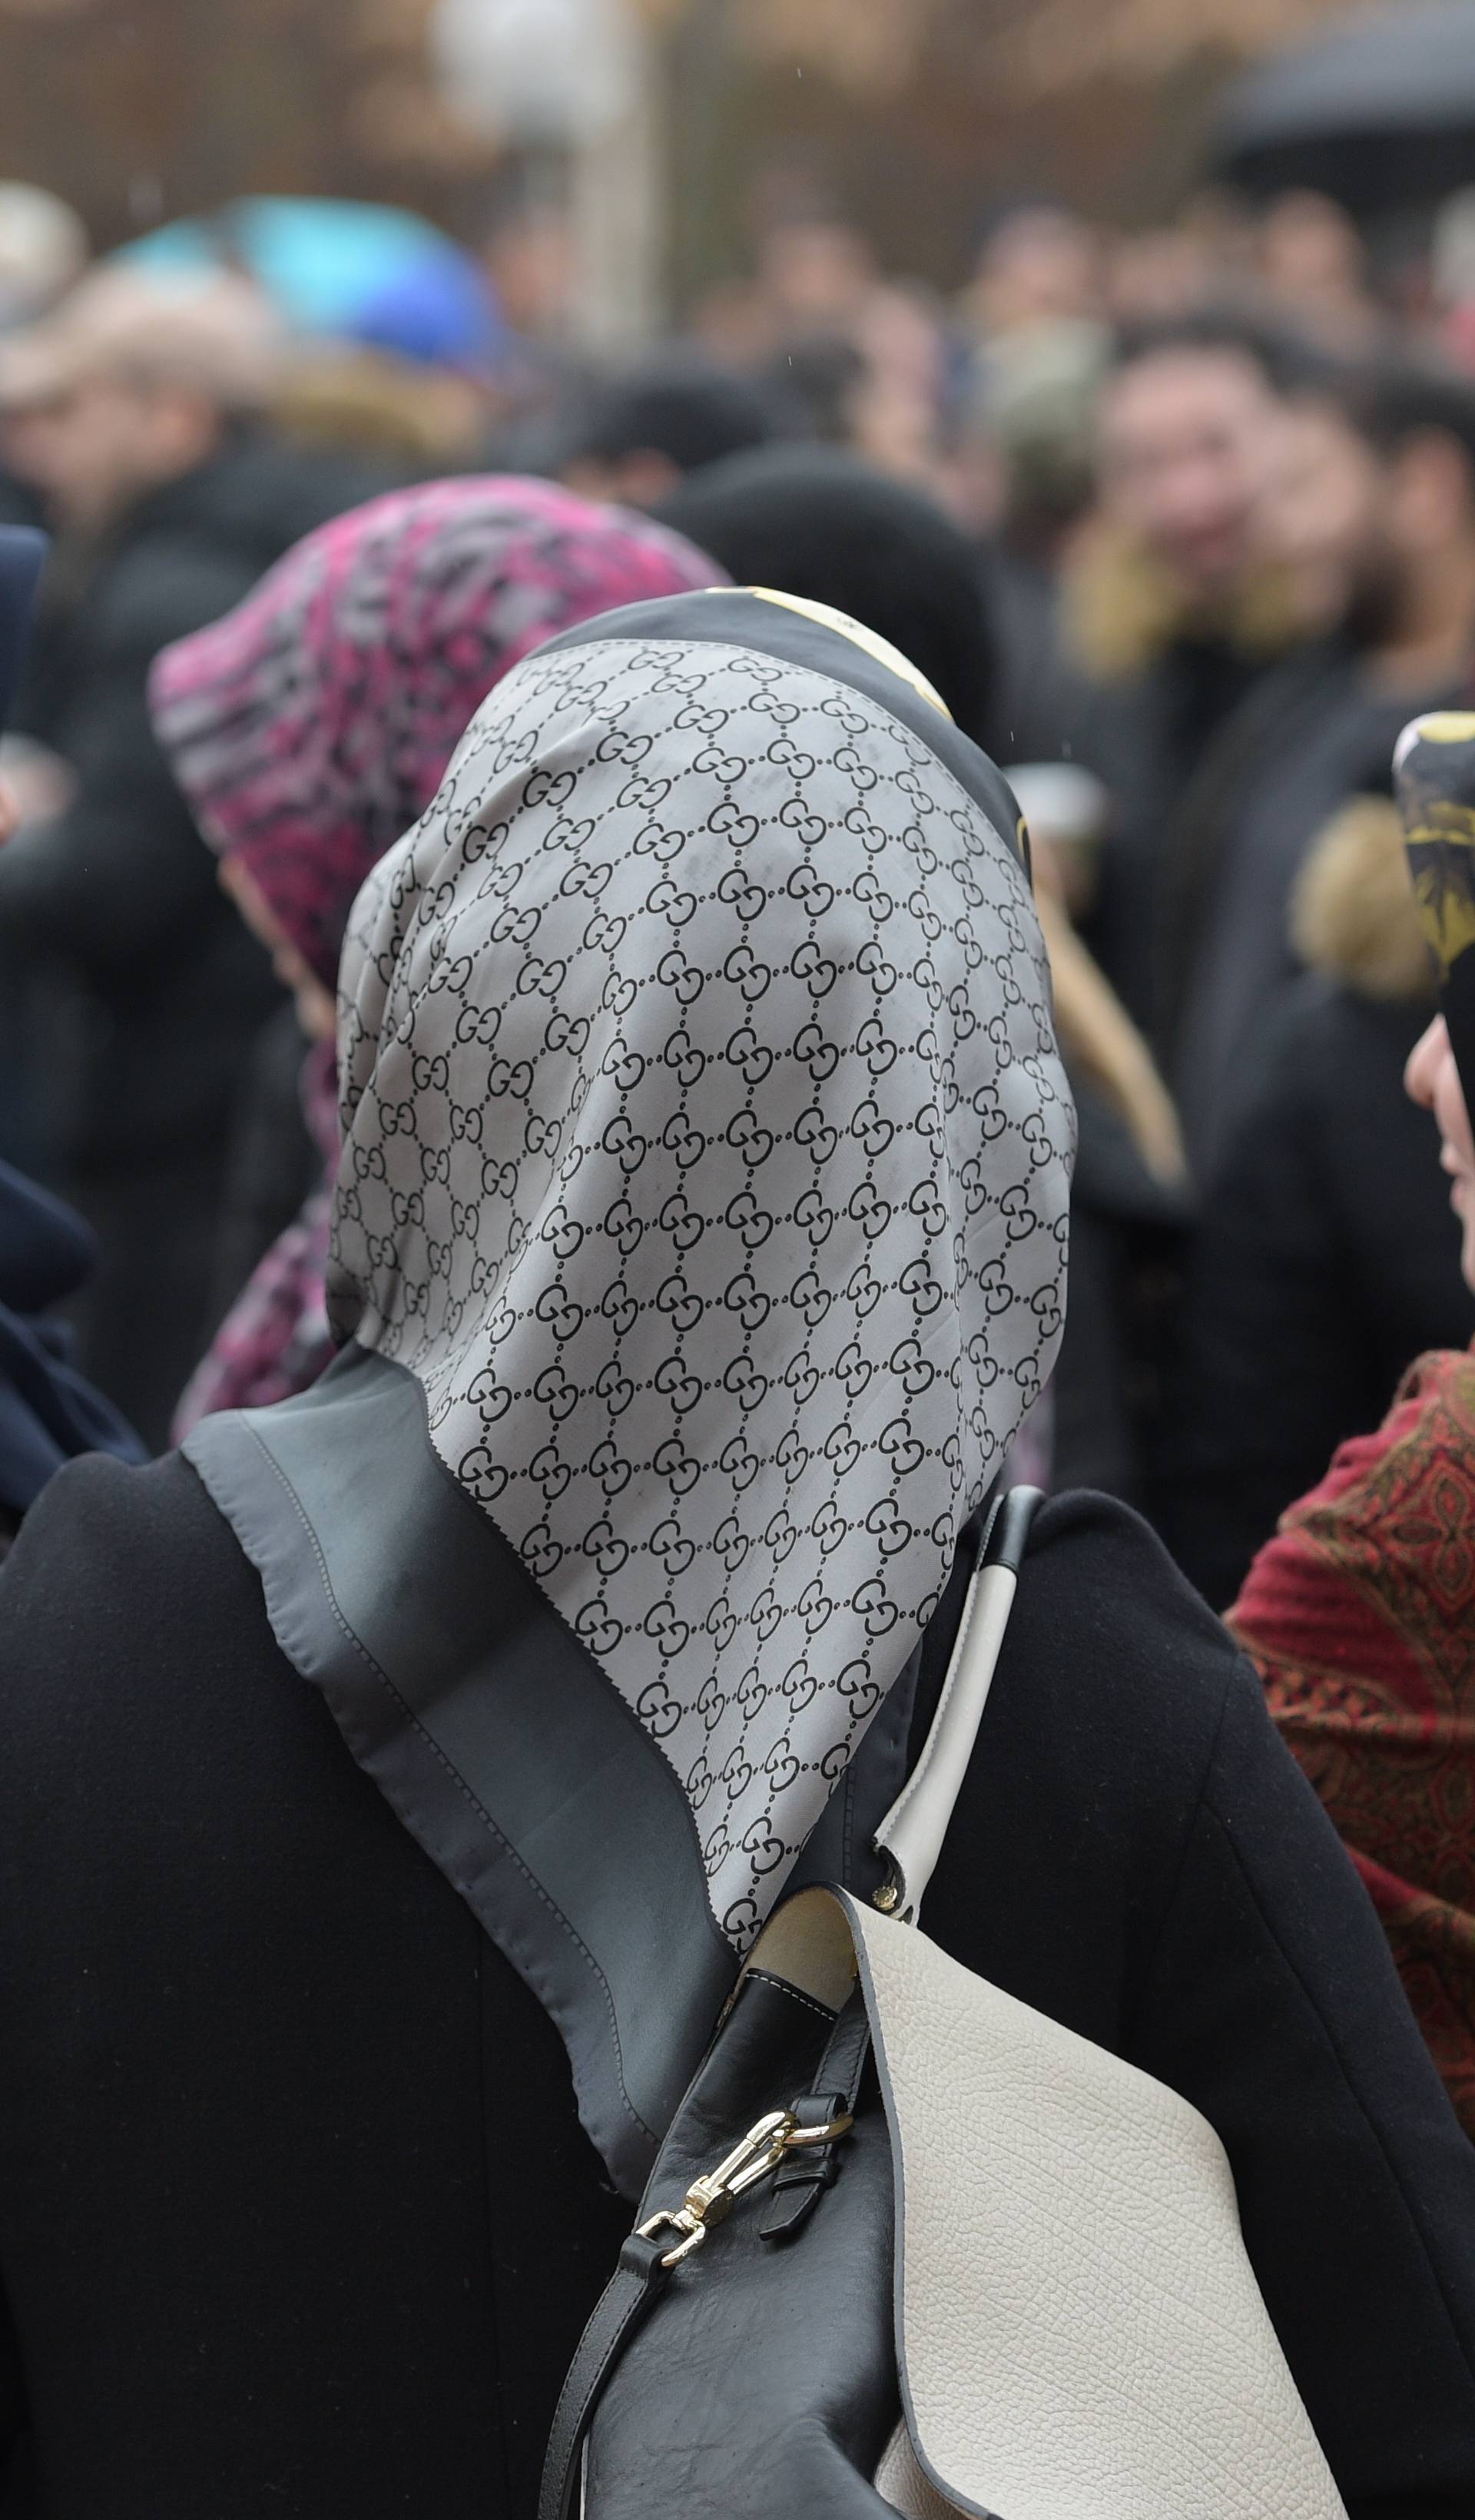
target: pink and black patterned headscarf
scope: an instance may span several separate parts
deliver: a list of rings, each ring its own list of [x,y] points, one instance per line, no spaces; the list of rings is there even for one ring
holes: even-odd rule
[[[549,484],[507,475],[443,480],[387,495],[336,518],[298,543],[231,614],[165,650],[155,664],[150,693],[155,729],[209,845],[241,862],[312,969],[332,988],[349,907],[372,866],[424,812],[478,704],[509,670],[545,639],[612,608],[727,582],[723,571],[678,535],[627,512],[594,505]]]

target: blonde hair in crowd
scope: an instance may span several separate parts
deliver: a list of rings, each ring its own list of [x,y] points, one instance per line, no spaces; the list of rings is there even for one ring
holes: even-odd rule
[[[1147,1168],[1162,1183],[1175,1186],[1186,1180],[1186,1166],[1178,1114],[1147,1045],[1074,928],[1060,903],[1044,886],[1037,891],[1036,906],[1051,965],[1056,1034],[1068,1067],[1091,1082],[1120,1115]]]

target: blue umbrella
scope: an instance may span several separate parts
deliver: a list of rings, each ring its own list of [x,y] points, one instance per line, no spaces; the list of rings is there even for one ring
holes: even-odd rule
[[[363,340],[424,361],[485,368],[503,345],[505,333],[489,283],[474,258],[434,226],[413,213],[383,204],[315,198],[254,197],[228,203],[215,216],[175,221],[122,249],[121,259],[164,273],[233,267],[256,278],[294,328]]]

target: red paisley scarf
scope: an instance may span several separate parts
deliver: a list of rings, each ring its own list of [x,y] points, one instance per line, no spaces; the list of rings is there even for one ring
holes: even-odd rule
[[[1278,1728],[1338,1827],[1379,1910],[1414,2011],[1466,2129],[1475,2137],[1475,1355],[1431,1353],[1412,1367],[1381,1430],[1341,1447],[1324,1481],[1290,1509],[1251,1570],[1229,1623],[1262,1672]]]

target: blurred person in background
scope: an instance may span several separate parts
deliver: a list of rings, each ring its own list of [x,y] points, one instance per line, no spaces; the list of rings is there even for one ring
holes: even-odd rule
[[[296,443],[335,449],[397,465],[406,472],[441,472],[477,466],[490,432],[505,419],[517,385],[514,346],[486,280],[469,259],[460,263],[450,256],[414,265],[376,291],[355,310],[342,335],[300,341],[271,410],[277,431]]]
[[[43,314],[82,275],[90,258],[90,241],[82,218],[57,196],[27,183],[4,182],[0,184],[0,337]],[[35,521],[35,496],[13,470],[0,459],[0,523]]]
[[[870,298],[882,282],[874,250],[860,229],[829,205],[819,202],[779,215],[761,232],[756,248],[755,293],[772,343],[776,346],[797,339],[850,337],[863,320]]]
[[[980,343],[992,346],[1015,332],[1049,324],[1100,321],[1103,310],[1103,263],[1101,239],[1088,221],[1056,202],[1024,204],[1003,213],[985,232],[974,276],[963,293],[961,311]]]
[[[796,199],[782,185],[777,212],[771,205],[757,217],[756,276],[709,291],[695,312],[696,335],[726,367],[742,369],[763,381],[788,418],[782,432],[839,445],[897,477],[934,488],[941,471],[940,423],[962,376],[963,344],[935,294],[918,282],[882,276],[872,248],[857,227],[801,185]]]
[[[1043,1481],[1052,1489],[1091,1488],[1141,1506],[1148,1494],[1151,1432],[1159,1409],[1167,1307],[1181,1276],[1191,1210],[1184,1157],[1174,1104],[1144,1042],[1070,922],[1071,856],[1080,844],[1052,828],[1046,783],[1055,765],[1020,777],[1036,867],[1037,905],[1050,959],[1056,1034],[1077,1108],[1078,1144],[1070,1199],[1070,1296],[1061,1346],[1037,1431]]]
[[[1167,826],[1157,900],[1156,1039],[1182,1112],[1190,1161],[1201,1183],[1212,1182],[1254,1078],[1260,1034],[1275,994],[1297,968],[1287,921],[1295,878],[1316,836],[1349,795],[1387,787],[1394,742],[1408,717],[1461,694],[1475,659],[1475,387],[1453,374],[1406,362],[1383,361],[1329,377],[1304,395],[1316,451],[1282,500],[1296,526],[1291,552],[1306,602],[1315,602],[1311,535],[1319,530],[1326,595],[1343,586],[1340,616],[1321,639],[1308,639],[1246,698],[1207,751]]]
[[[38,316],[80,276],[91,256],[85,224],[70,206],[54,195],[27,183],[0,182],[0,337]],[[33,1059],[32,977],[23,957],[8,952],[0,938],[0,1157],[26,1166],[36,1159],[38,1088]],[[0,525],[35,525],[41,519],[37,496],[0,451]]]
[[[439,482],[392,494],[335,519],[298,544],[233,613],[164,651],[151,679],[154,725],[204,839],[219,857],[221,881],[296,999],[291,1054],[301,1091],[285,1147],[245,1116],[249,1160],[291,1196],[303,1169],[295,1148],[306,1123],[316,1179],[302,1208],[265,1254],[192,1382],[175,1424],[176,1439],[212,1411],[267,1405],[308,1387],[332,1357],[325,1289],[331,1195],[338,1155],[335,1000],[338,957],[350,905],[370,868],[425,808],[477,706],[503,675],[543,640],[609,608],[717,583],[722,573],[700,553],[664,528],[534,481],[488,477]],[[272,1188],[235,1179],[227,1198],[259,1206]]]
[[[1429,249],[1428,285],[1431,301],[1430,330],[1446,355],[1466,374],[1475,369],[1475,187],[1466,186],[1450,195],[1434,220]]]
[[[762,370],[765,381],[785,395],[800,417],[792,434],[827,445],[852,449],[857,435],[861,406],[871,375],[866,355],[855,338],[824,336],[792,341]]]
[[[744,277],[732,276],[704,290],[693,313],[693,335],[721,363],[758,371],[776,356],[811,342],[847,338],[862,318],[872,293],[883,284],[875,251],[815,166],[782,157],[761,162],[747,184],[740,211],[748,268]]]
[[[894,476],[935,493],[941,486],[944,418],[961,382],[961,364],[940,303],[921,286],[897,284],[872,291],[852,335],[862,365],[851,399],[846,441],[857,455]]]
[[[53,1101],[51,1167],[98,1234],[102,1265],[82,1310],[82,1364],[152,1442],[163,1439],[173,1399],[202,1345],[228,1118],[241,1061],[277,994],[268,963],[220,893],[149,724],[145,683],[159,648],[227,609],[299,534],[378,484],[366,469],[281,448],[265,434],[260,416],[279,381],[285,346],[275,319],[252,287],[235,278],[173,282],[113,269],[93,274],[50,317],[0,341],[0,444],[29,479],[58,537],[18,730],[48,747],[56,768],[20,770],[22,827],[0,852],[0,950],[51,974],[45,1058]]]
[[[491,415],[489,398],[477,382],[452,369],[413,360],[387,349],[326,342],[296,360],[271,410],[274,428],[285,442],[388,466],[404,474],[438,473],[474,465],[482,455]]]
[[[1105,303],[1111,320],[1125,330],[1178,321],[1222,298],[1229,288],[1237,299],[1239,270],[1228,271],[1197,235],[1182,223],[1133,232],[1110,239],[1106,250]]]
[[[1296,190],[1281,195],[1267,208],[1260,223],[1257,242],[1258,273],[1269,310],[1327,349],[1347,358],[1372,352],[1385,329],[1385,320],[1367,286],[1367,252],[1354,219],[1340,203],[1313,190]]]
[[[1095,498],[1096,409],[1108,362],[1109,336],[1090,321],[1061,319],[1022,329],[990,345],[975,364],[970,382],[970,428],[995,457],[996,484],[991,515],[980,521],[996,521],[999,540],[1012,562],[1052,584],[1067,557],[1076,530],[1090,512]]]
[[[96,1265],[96,1242],[75,1213],[8,1165],[0,1161],[0,1558],[4,1557],[29,1508],[64,1462],[97,1452],[135,1463],[146,1459],[145,1448],[117,1411],[74,1369],[70,1329],[55,1311],[84,1284]]]
[[[1102,389],[1097,416],[1098,514],[1077,542],[1061,590],[1062,631],[1068,653],[1086,680],[1064,747],[1102,778],[1113,799],[1113,822],[1090,932],[1093,948],[1135,1021],[1162,1050],[1158,931],[1176,816],[1206,750],[1255,685],[1307,631],[1288,573],[1266,549],[1264,504],[1278,457],[1288,387],[1301,371],[1288,345],[1234,314],[1208,311],[1124,336]]]
[[[1435,985],[1409,888],[1401,825],[1391,799],[1360,798],[1344,808],[1314,846],[1293,894],[1290,940],[1306,973],[1278,998],[1257,1043],[1246,1102],[1201,1213],[1166,1374],[1170,1414],[1157,1447],[1153,1517],[1190,1580],[1217,1606],[1230,1601],[1284,1508],[1317,1481],[1339,1443],[1381,1419],[1410,1359],[1432,1349],[1463,1348],[1475,1332],[1475,1304],[1459,1273],[1459,1234],[1437,1162],[1438,1133],[1428,1112],[1404,1092],[1404,1066],[1430,1018]]]
[[[1080,679],[1062,652],[1060,582],[1095,495],[1095,414],[1109,343],[1099,325],[1080,319],[1058,319],[1019,329],[996,341],[974,366],[941,477],[949,503],[979,534],[979,557],[1000,657],[999,739],[1006,761],[1058,762],[1082,712]]]
[[[651,506],[703,467],[802,430],[802,416],[796,405],[782,401],[780,390],[723,368],[694,350],[677,348],[642,363],[629,374],[605,380],[567,422],[564,447],[557,470],[564,484],[583,497],[640,507]]]
[[[529,343],[554,344],[565,338],[569,331],[577,272],[577,247],[568,211],[562,202],[515,189],[492,207],[485,229],[481,254],[500,307],[512,330]]]
[[[80,1219],[8,1164],[0,1160],[0,1558],[4,1557],[31,1506],[63,1462],[88,1453],[107,1453],[130,1462],[145,1459],[144,1447],[116,1412],[77,1373],[72,1364],[70,1334],[54,1310],[85,1282],[96,1263],[95,1242]],[[0,845],[12,835],[19,819],[9,791],[0,785]]]

